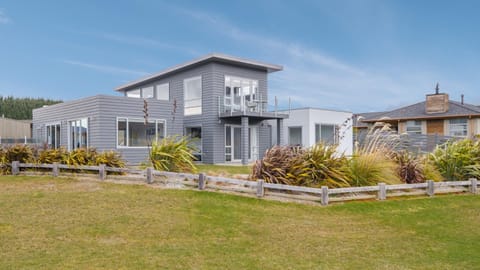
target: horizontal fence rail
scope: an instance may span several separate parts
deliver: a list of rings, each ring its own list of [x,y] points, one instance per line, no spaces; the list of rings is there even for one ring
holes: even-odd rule
[[[130,180],[140,180],[150,184],[156,183],[173,184],[181,187],[189,186],[203,190],[218,190],[255,195],[260,198],[264,197],[289,199],[299,201],[310,201],[319,202],[323,205],[327,205],[331,202],[370,199],[385,200],[389,197],[421,195],[434,196],[434,194],[469,192],[473,194],[478,194],[478,180],[473,178],[466,181],[434,182],[430,179],[424,183],[388,185],[380,183],[376,186],[329,188],[325,186],[318,188],[267,183],[262,180],[253,181],[214,176],[209,176],[203,173],[197,174],[157,171],[150,167],[144,170],[136,169],[108,167],[104,165],[94,166],[77,166],[54,163],[50,164],[41,164],[12,162],[11,171],[14,176],[20,174],[21,169],[42,169],[51,170],[52,176],[57,177],[61,170],[92,171],[97,172],[100,180],[106,180],[108,173],[124,174]]]

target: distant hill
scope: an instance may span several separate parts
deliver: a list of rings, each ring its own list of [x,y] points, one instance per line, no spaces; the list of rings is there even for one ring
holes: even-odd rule
[[[32,119],[32,109],[39,108],[45,105],[50,105],[63,102],[60,100],[55,100],[40,98],[17,98],[10,96],[6,97],[0,96],[0,117],[4,116],[4,117],[13,119],[22,120],[28,120]]]

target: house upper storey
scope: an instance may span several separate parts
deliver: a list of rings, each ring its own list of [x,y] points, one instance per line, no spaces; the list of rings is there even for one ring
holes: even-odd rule
[[[194,60],[175,66],[141,79],[119,86],[115,90],[122,93],[127,97],[173,101],[182,108],[185,116],[201,115],[209,111],[217,112],[224,117],[232,117],[240,115],[250,115],[267,114],[268,88],[268,73],[279,71],[284,68],[279,65],[265,63],[217,53],[213,53]]]

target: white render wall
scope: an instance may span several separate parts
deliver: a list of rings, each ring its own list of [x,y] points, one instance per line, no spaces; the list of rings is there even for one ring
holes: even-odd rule
[[[347,155],[351,155],[353,151],[352,112],[339,111],[311,108],[306,108],[304,109],[293,109],[289,111],[283,111],[280,113],[289,113],[289,118],[283,120],[283,129],[284,141],[287,145],[289,141],[289,136],[288,127],[302,127],[302,145],[305,147],[310,147],[315,145],[315,124],[330,124],[340,126],[339,134],[340,138],[338,152],[344,153]],[[272,126],[272,143],[276,145],[276,120],[269,122]]]

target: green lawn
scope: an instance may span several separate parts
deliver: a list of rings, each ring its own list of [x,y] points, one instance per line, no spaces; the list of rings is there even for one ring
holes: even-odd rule
[[[203,164],[200,164],[196,165],[199,171],[200,172],[204,172],[207,174],[213,175],[232,176],[240,174],[244,174],[247,175],[251,173],[252,167],[253,166],[243,166],[237,165],[239,166],[225,165],[217,165]]]
[[[37,177],[0,177],[0,269],[480,269],[480,196],[457,195],[378,202],[354,202],[323,207],[269,201],[217,193],[182,190],[165,190],[136,185],[126,185]]]

